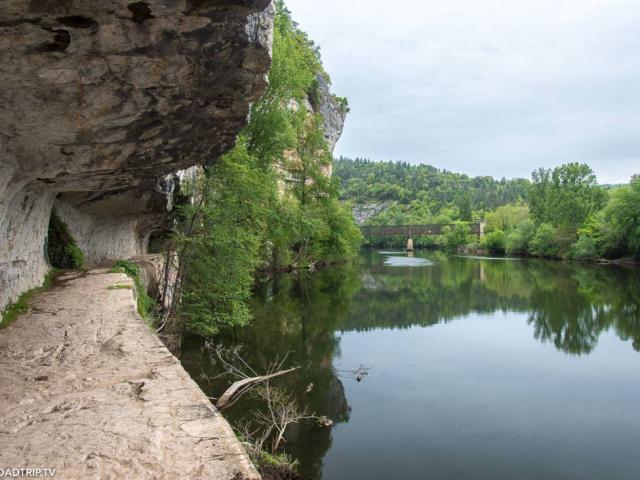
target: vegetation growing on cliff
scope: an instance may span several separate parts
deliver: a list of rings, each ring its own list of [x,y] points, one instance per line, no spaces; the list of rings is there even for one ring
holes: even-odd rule
[[[55,279],[59,272],[57,268],[52,268],[47,274],[44,279],[42,286],[23,292],[14,303],[9,304],[1,313],[0,320],[0,328],[4,328],[8,326],[20,316],[28,312],[32,298],[38,293],[54,285]]]
[[[154,301],[148,294],[141,276],[140,267],[131,261],[125,260],[118,260],[110,272],[124,273],[134,281],[137,310],[140,316],[151,325],[154,326],[155,322],[154,313]],[[116,285],[115,288],[122,288],[124,287]]]
[[[67,226],[61,219],[54,208],[51,213],[48,231],[48,243],[47,247],[49,262],[54,268],[69,269],[81,269],[84,263],[84,254],[69,231]]]
[[[250,294],[256,271],[283,268],[303,268],[315,264],[350,260],[358,252],[360,234],[349,212],[338,202],[336,185],[325,173],[332,160],[324,134],[322,116],[307,109],[307,100],[318,86],[317,79],[320,74],[328,82],[328,76],[323,69],[318,49],[305,33],[299,30],[282,2],[278,2],[273,45],[273,64],[269,76],[270,84],[262,99],[253,106],[249,123],[239,137],[235,148],[206,170],[204,177],[193,188],[194,203],[182,208],[180,224],[175,237],[181,262],[177,283],[180,301],[171,310],[186,327],[205,335],[214,334],[219,327],[246,323],[251,318],[245,303]]]

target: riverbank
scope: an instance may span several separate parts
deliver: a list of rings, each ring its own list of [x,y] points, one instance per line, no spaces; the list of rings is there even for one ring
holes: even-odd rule
[[[228,424],[175,358],[136,312],[132,280],[124,274],[98,270],[61,276],[51,289],[38,293],[31,302],[31,309],[0,333],[0,466],[12,468],[56,468],[56,478],[72,479],[99,478],[214,478],[218,480],[251,480],[260,478]]]

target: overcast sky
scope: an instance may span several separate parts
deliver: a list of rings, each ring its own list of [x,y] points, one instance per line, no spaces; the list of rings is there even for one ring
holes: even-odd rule
[[[572,161],[586,162],[594,168],[601,183],[626,182],[632,173],[640,173],[640,0],[360,0],[286,0],[295,20],[321,47],[324,63],[332,78],[335,93],[349,97],[351,111],[335,155],[431,164],[440,168],[476,175],[528,177],[536,166],[553,166]]]

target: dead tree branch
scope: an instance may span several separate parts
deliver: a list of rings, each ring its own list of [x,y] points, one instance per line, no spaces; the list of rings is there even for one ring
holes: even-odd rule
[[[279,371],[265,375],[254,377],[244,378],[233,383],[223,394],[218,400],[215,407],[222,410],[234,404],[243,394],[256,385],[276,377],[298,370],[301,367],[294,367],[288,369]]]

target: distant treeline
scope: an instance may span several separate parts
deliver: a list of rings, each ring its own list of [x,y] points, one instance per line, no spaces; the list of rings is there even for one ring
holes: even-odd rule
[[[402,162],[373,162],[368,160],[340,158],[335,163],[334,172],[341,185],[340,198],[356,205],[382,205],[363,222],[371,224],[393,225],[439,223],[460,223],[456,228],[448,228],[439,238],[429,237],[417,239],[416,245],[436,247],[452,250],[463,248],[474,250],[484,249],[494,253],[582,259],[640,257],[640,177],[633,176],[628,185],[599,185],[592,169],[587,164],[569,163],[550,169],[539,168],[532,172],[531,179],[496,180],[491,177],[471,177],[438,169],[427,165],[412,165]],[[486,236],[480,244],[475,237],[469,235],[467,221],[486,220]],[[403,246],[402,238],[383,239],[370,239],[369,244],[377,246]]]
[[[458,220],[470,220],[505,204],[522,202],[526,200],[529,184],[527,179],[506,179],[496,180],[489,176],[475,177],[443,170],[427,165],[411,165],[405,162],[376,162],[366,159],[341,157],[334,161],[334,175],[340,181],[340,198],[361,205],[384,203],[389,205],[368,223],[387,224],[432,223],[447,223]]]

